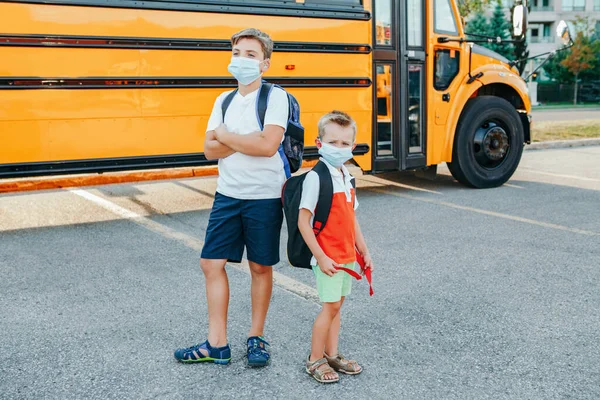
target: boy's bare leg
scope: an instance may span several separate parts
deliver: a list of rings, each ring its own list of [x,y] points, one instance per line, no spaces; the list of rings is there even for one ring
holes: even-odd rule
[[[341,324],[341,305],[343,304],[345,297],[341,297],[340,303],[340,309],[332,321],[325,344],[325,352],[328,356],[332,357],[337,356],[338,352],[339,335]]]
[[[252,312],[252,325],[249,333],[249,337],[254,336],[263,336],[264,332],[264,326],[271,298],[273,282],[273,272],[271,266],[265,266],[249,261],[252,281],[251,286]]]
[[[341,301],[333,303],[323,303],[322,309],[315,320],[313,327],[312,334],[311,355],[308,361],[313,362],[324,357],[323,351],[324,351],[326,342],[330,331],[332,322],[339,313],[341,305]],[[337,375],[332,373],[324,375],[324,379],[335,379]]]
[[[325,346],[333,320],[339,313],[341,305],[341,301],[333,303],[324,303],[321,311],[316,318],[313,325],[311,351],[310,361],[315,361],[324,357],[323,351],[324,353]]]
[[[208,309],[208,340],[211,346],[216,347],[221,347],[227,345],[227,320],[229,297],[229,291],[228,278],[225,269],[226,260],[214,259],[200,259],[200,265],[205,276],[206,286],[206,293]],[[203,349],[199,350],[206,356],[207,352]]]

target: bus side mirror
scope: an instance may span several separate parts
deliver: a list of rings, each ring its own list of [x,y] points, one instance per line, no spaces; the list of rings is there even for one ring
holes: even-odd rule
[[[512,34],[513,38],[520,39],[524,37],[527,31],[527,8],[522,4],[518,4],[513,8],[512,15],[512,21],[513,25]]]
[[[560,38],[564,45],[568,45],[572,43],[572,39],[571,37],[569,28],[567,23],[563,20],[561,20],[557,26],[556,31],[558,38]]]

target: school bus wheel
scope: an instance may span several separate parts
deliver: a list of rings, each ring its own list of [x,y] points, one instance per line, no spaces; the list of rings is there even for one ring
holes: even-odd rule
[[[477,188],[487,188],[498,187],[510,179],[517,167],[521,158],[524,144],[524,130],[518,114],[514,107],[505,99],[494,96],[480,96],[469,100],[460,118],[456,133],[453,149],[452,162],[448,163],[449,170],[458,181],[466,185]]]

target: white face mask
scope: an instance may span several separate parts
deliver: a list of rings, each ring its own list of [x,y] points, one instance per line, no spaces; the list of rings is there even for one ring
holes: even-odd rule
[[[260,61],[244,57],[232,57],[231,61],[228,67],[228,71],[237,79],[240,84],[244,85],[248,85],[258,79],[262,74],[260,70]]]
[[[346,147],[340,148],[323,142],[321,148],[319,148],[318,153],[329,163],[334,167],[339,168],[347,161],[353,158],[352,147]]]

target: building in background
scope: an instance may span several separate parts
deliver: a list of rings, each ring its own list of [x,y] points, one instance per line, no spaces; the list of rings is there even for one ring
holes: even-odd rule
[[[588,17],[592,28],[595,27],[596,35],[600,35],[600,0],[529,0],[531,9],[529,14],[528,31],[527,35],[529,52],[530,56],[554,50],[561,47],[561,42],[557,37],[555,32],[557,24],[562,20],[569,21],[574,21],[577,16]],[[531,61],[526,68],[525,75],[545,59],[544,57]],[[545,80],[543,69],[538,72],[538,80]],[[573,37],[576,32],[572,32]]]

